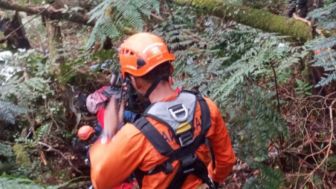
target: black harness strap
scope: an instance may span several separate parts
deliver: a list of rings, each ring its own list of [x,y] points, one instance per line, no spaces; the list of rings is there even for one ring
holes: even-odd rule
[[[166,79],[170,76],[159,76],[159,78],[158,76],[147,90],[144,96],[146,98],[148,98],[150,95],[161,81],[162,80]]]
[[[157,130],[154,126],[151,125],[145,117],[142,117],[138,119],[134,124],[146,137],[154,147],[155,149],[159,151],[159,153],[163,155],[168,157],[173,151],[173,150],[167,142]]]
[[[215,169],[216,168],[215,159],[215,155],[213,147],[211,143],[207,138],[205,142],[205,143],[207,146],[209,148],[212,162],[212,168]]]
[[[159,153],[165,156],[169,157],[169,155],[174,151],[166,141],[150,122],[144,117],[140,117],[134,124],[145,136]],[[158,173],[160,171],[164,171],[166,170],[164,166],[162,164],[159,169],[159,167],[152,170],[153,171],[146,172],[139,169],[136,170],[135,173],[136,178],[141,189],[143,177],[146,175]],[[171,168],[171,172],[173,170],[172,166]]]
[[[172,155],[171,154],[171,159],[177,159],[181,161],[181,165],[178,170],[168,189],[172,189],[181,188],[185,180],[189,174],[193,174],[197,176],[212,189],[215,188],[213,183],[208,176],[208,172],[207,168],[203,162],[198,158],[194,154],[201,144],[204,144],[206,139],[206,134],[211,124],[210,110],[204,99],[200,94],[195,94],[197,95],[197,99],[200,104],[201,112],[201,133],[195,139],[193,143],[189,146],[182,148],[177,149],[179,150],[174,151]],[[186,154],[191,154],[195,156],[195,160],[189,165],[184,165],[183,161],[187,158]]]

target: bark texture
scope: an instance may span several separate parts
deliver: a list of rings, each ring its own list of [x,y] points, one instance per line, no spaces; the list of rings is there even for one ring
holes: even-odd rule
[[[175,0],[175,2],[179,4],[190,5],[195,7],[205,14],[209,14],[220,17],[224,19],[231,19],[243,24],[269,32],[273,32],[278,33],[282,35],[294,37],[296,39],[304,42],[313,38],[312,29],[309,25],[300,21],[290,18],[278,15],[273,14],[267,11],[259,9],[256,9],[244,6],[231,5],[219,0]]]

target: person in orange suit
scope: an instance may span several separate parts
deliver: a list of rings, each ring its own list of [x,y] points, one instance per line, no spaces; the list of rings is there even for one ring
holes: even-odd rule
[[[129,81],[138,94],[148,98],[151,104],[136,122],[124,124],[120,121],[123,109],[121,103],[112,97],[107,107],[108,112],[105,113],[105,127],[101,138],[95,142],[90,149],[91,171],[91,180],[95,189],[109,189],[119,184],[134,173],[141,188],[147,189],[160,188],[169,188],[173,189],[182,188],[195,188],[206,185],[210,188],[217,188],[225,179],[229,175],[236,160],[228,132],[219,109],[212,100],[198,93],[189,91],[176,91],[171,85],[169,81],[173,72],[173,62],[175,57],[169,50],[163,39],[151,33],[137,33],[126,39],[119,48],[119,56],[122,78]]]

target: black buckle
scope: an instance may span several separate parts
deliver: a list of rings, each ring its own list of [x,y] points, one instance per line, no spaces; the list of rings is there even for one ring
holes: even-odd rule
[[[192,166],[191,166],[196,160],[196,156],[194,154],[190,154],[186,156],[185,156],[180,160],[182,168],[183,168],[183,172],[184,174],[189,173],[195,170],[196,169]]]
[[[151,170],[150,169],[147,173],[148,175],[155,174],[161,171],[167,174],[171,173],[173,170],[174,169],[171,163],[172,162],[167,161],[163,163],[162,164],[157,166]]]
[[[167,174],[171,173],[173,170],[174,169],[171,163],[170,162],[166,162],[163,166],[163,172]]]
[[[189,145],[194,141],[193,137],[193,133],[190,131],[183,133],[178,137],[179,141],[181,147],[184,147]]]

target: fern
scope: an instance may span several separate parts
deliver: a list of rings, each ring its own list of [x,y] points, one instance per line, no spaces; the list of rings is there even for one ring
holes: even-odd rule
[[[322,38],[318,38],[312,41],[307,42],[306,46],[310,49],[314,51],[314,61],[312,66],[317,67],[321,67],[325,70],[324,75],[320,80],[315,87],[322,87],[330,84],[336,80],[336,37],[324,37]],[[336,14],[334,14],[336,11],[336,3],[331,3],[324,7],[313,11],[308,15],[317,21],[318,27],[324,30],[336,30]]]
[[[335,51],[336,45],[336,37],[331,37],[329,38],[319,38],[310,42],[306,44],[310,49],[314,51],[314,61],[312,65],[312,66],[317,67],[322,67],[325,71],[324,75],[316,86],[317,87],[325,86],[336,80],[336,49]]]
[[[32,181],[28,179],[24,178],[15,178],[3,176],[0,176],[0,189],[4,189],[8,188],[15,189],[51,189],[55,188],[56,189],[56,187],[46,187],[39,185],[36,184]]]
[[[49,95],[53,93],[50,87],[50,80],[48,74],[49,65],[44,62],[45,58],[39,54],[34,51],[30,51],[23,53],[16,53],[12,61],[7,64],[15,68],[12,76],[7,79],[0,87],[1,92],[0,96],[0,100],[10,101],[14,102],[19,105],[27,108],[33,104],[35,104],[37,100],[41,99],[45,99]]]
[[[259,166],[261,167],[260,172],[261,170],[261,176],[257,178],[253,177],[249,178],[243,187],[243,189],[280,189],[283,184],[283,179],[284,181],[283,175],[279,170],[275,170],[269,167],[267,167],[263,165]]]
[[[0,157],[3,157],[10,158],[14,156],[12,149],[10,145],[0,143]]]
[[[27,112],[27,109],[23,108],[13,104],[13,103],[2,101],[0,99],[0,120],[13,124],[15,124],[16,117]]]
[[[336,8],[336,2],[329,4],[326,6],[322,8],[313,10],[313,11],[308,14],[308,17],[317,21],[317,25],[322,28],[325,29],[336,29],[336,14],[335,16]]]
[[[217,83],[210,88],[212,92],[211,96],[217,100],[225,103],[228,99],[227,97],[233,92],[238,85],[243,84],[248,80],[262,79],[272,79],[273,76],[272,69],[275,69],[277,73],[287,72],[290,67],[297,63],[300,58],[306,53],[300,49],[292,48],[289,47],[289,44],[283,42],[275,37],[263,34],[255,38],[255,42],[261,44],[257,46],[252,47],[245,52],[242,57],[241,57],[229,66],[228,66],[219,74],[220,76],[216,82]]]
[[[40,141],[45,137],[49,135],[51,127],[51,124],[47,122],[47,123],[39,127],[35,135],[35,139],[33,140],[37,141]]]
[[[255,182],[251,183],[255,188],[263,188],[264,183],[268,188],[278,188],[284,180],[279,172],[266,167],[270,160],[268,154],[268,146],[279,138],[287,135],[286,124],[279,111],[276,96],[274,77],[282,76],[281,83],[285,84],[291,77],[291,71],[308,52],[305,48],[293,47],[281,37],[270,34],[266,34],[252,28],[238,24],[226,25],[216,18],[207,16],[204,20],[198,20],[191,8],[182,7],[177,9],[173,17],[155,27],[154,31],[159,35],[164,36],[177,58],[174,63],[177,85],[188,89],[195,88],[214,99],[222,110],[230,118],[226,120],[237,156],[253,168],[262,170],[262,174],[255,178]],[[196,30],[195,23],[203,23]],[[187,16],[181,16],[184,12],[188,12]],[[277,73],[274,76],[273,70]]]
[[[47,94],[51,93],[51,90],[49,85],[49,81],[39,77],[34,77],[26,80],[25,81],[23,77],[13,76],[5,85],[1,86],[0,85],[0,90],[3,91],[0,96],[0,99],[9,99],[14,97],[18,104],[22,105],[27,107],[29,105],[35,100],[36,100],[41,97],[42,98],[46,98]]]
[[[239,157],[250,165],[254,167],[267,160],[268,160],[268,146],[273,139],[286,134],[286,129],[284,121],[281,116],[277,111],[275,107],[274,92],[268,92],[259,87],[245,85],[237,88],[234,94],[229,97],[232,102],[225,107],[231,119],[229,127],[232,134],[236,150]]]
[[[96,22],[95,26],[88,40],[87,44],[87,48],[91,47],[96,41],[102,42],[108,37],[114,39],[121,36],[124,33],[125,29],[133,29],[137,31],[142,31],[145,24],[144,21],[145,18],[149,18],[151,13],[154,12],[159,13],[160,7],[160,1],[156,0],[144,0],[140,1],[130,0],[122,0],[124,1],[116,0],[105,0],[91,10],[89,14],[90,18],[90,22],[95,20]]]
[[[296,83],[297,85],[295,89],[297,95],[298,94],[300,96],[308,96],[312,95],[311,91],[312,87],[312,85],[301,80],[298,80],[297,78]]]

